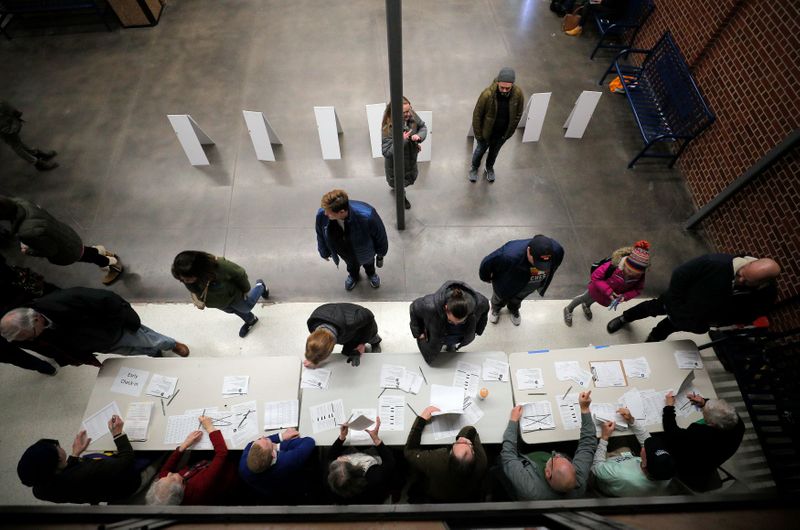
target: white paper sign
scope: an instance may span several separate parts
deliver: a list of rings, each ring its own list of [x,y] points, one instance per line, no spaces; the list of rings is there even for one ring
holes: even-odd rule
[[[111,387],[111,391],[117,393],[124,394],[137,397],[140,396],[146,382],[150,374],[149,371],[122,366],[119,370]]]

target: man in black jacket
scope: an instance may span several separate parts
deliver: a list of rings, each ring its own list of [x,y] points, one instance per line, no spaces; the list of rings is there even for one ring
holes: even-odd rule
[[[95,504],[105,501],[123,500],[133,495],[141,485],[141,473],[135,469],[134,453],[128,437],[123,431],[123,420],[115,414],[107,423],[117,449],[113,456],[104,456],[100,458],[80,458],[91,442],[84,429],[78,433],[73,443],[71,456],[67,457],[65,450],[61,448],[57,440],[43,439],[30,446],[21,457],[17,469],[18,475],[23,484],[32,487],[35,498],[58,503],[88,503]]]
[[[59,164],[51,160],[58,154],[54,151],[43,151],[39,149],[31,148],[24,144],[19,135],[21,130],[23,121],[21,118],[22,112],[18,110],[5,101],[0,101],[0,138],[11,147],[14,152],[27,162],[34,164],[37,170],[44,171],[57,168]]]
[[[724,326],[751,322],[769,311],[777,294],[775,280],[781,271],[779,265],[770,258],[758,259],[750,256],[725,254],[707,254],[693,259],[679,266],[673,272],[668,290],[658,298],[639,303],[608,323],[607,332],[614,333],[630,322],[648,317],[666,315],[647,336],[647,342],[662,341],[675,331],[685,331],[695,333],[706,333],[710,326]]]
[[[328,358],[336,344],[342,344],[342,354],[347,355],[347,362],[356,367],[360,365],[360,356],[365,352],[366,344],[370,344],[371,351],[375,353],[380,352],[380,343],[382,339],[378,334],[378,328],[373,313],[369,310],[359,305],[350,303],[329,303],[320,306],[314,310],[307,322],[308,329],[311,334],[307,337],[304,365],[308,368],[314,368]]]
[[[137,355],[160,356],[163,350],[170,350],[183,358],[189,355],[188,347],[141,324],[138,314],[133,310],[128,302],[115,293],[103,290],[77,287],[53,292],[35,300],[27,306],[11,310],[0,319],[0,333],[4,339],[52,358],[62,366],[89,364],[101,366],[94,353],[115,353],[123,355]]]

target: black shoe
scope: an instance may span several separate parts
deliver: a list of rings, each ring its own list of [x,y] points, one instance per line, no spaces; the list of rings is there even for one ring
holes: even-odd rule
[[[255,284],[260,284],[264,285],[264,290],[261,296],[264,300],[268,300],[269,298],[269,289],[266,285],[264,281],[262,279],[258,279]]]
[[[608,322],[607,327],[607,333],[614,333],[621,329],[626,323],[621,316],[615,318]]]
[[[664,339],[656,338],[653,333],[652,331],[651,333],[649,333],[645,341],[645,342],[650,343],[655,342],[659,342]]]
[[[381,353],[381,349],[380,342],[382,341],[378,340],[380,341],[373,343],[370,344],[370,349],[371,353]]]
[[[56,367],[49,363],[44,362],[37,370],[40,373],[51,376],[55,376],[58,371]]]
[[[34,155],[41,160],[45,160],[45,161],[49,160],[53,158],[57,155],[57,152],[53,150],[48,151],[44,151],[38,149],[34,150]]]
[[[52,161],[40,159],[34,165],[37,170],[42,171],[48,171],[59,167],[58,163]]]
[[[404,198],[404,205],[406,210],[410,209],[411,208],[411,204],[407,198],[405,196]]]
[[[240,337],[242,338],[246,337],[252,327],[257,323],[259,319],[257,317],[253,317],[255,318],[250,322],[249,323],[245,322],[240,329],[239,334]]]

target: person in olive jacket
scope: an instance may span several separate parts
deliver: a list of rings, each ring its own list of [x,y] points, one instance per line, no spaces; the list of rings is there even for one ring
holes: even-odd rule
[[[417,178],[418,174],[417,158],[419,152],[422,148],[420,144],[427,138],[427,127],[424,121],[414,112],[408,99],[403,96],[403,116],[402,120],[404,128],[403,135],[404,174],[403,183],[404,187],[413,185]],[[388,103],[384,112],[382,120],[382,151],[385,161],[385,170],[387,182],[391,189],[395,189],[394,159],[393,138],[391,108],[391,103]],[[406,209],[410,209],[411,205],[406,195],[404,203]]]
[[[173,276],[184,284],[191,294],[193,302],[200,310],[206,307],[216,308],[239,316],[244,322],[239,331],[239,336],[244,338],[259,319],[251,312],[260,297],[268,300],[269,290],[262,279],[256,280],[255,286],[251,288],[246,271],[239,265],[222,257],[217,257],[204,251],[183,251],[175,257],[171,271]]]
[[[55,439],[41,439],[27,449],[18,463],[17,472],[22,483],[33,488],[33,494],[38,499],[58,503],[87,503],[96,504],[100,502],[125,500],[134,494],[141,485],[141,473],[136,468],[133,449],[127,436],[123,431],[123,419],[114,414],[107,424],[117,450],[113,456],[91,457],[84,458],[80,456],[87,448],[91,442],[85,430],[80,431],[73,441],[70,457]]]
[[[484,154],[488,151],[485,167],[484,176],[490,184],[495,181],[494,163],[502,146],[515,132],[522,115],[524,104],[524,93],[515,83],[515,71],[508,67],[503,67],[494,82],[481,93],[473,111],[472,125],[476,146],[472,156],[471,167],[468,177],[471,182],[476,182],[478,177],[478,171]]]
[[[20,137],[20,133],[23,122],[22,117],[22,112],[15,108],[6,101],[0,101],[0,138],[21,158],[27,162],[33,164],[36,169],[40,171],[45,171],[57,168],[59,164],[52,160],[57,155],[56,151],[48,150],[41,150],[37,148],[32,148],[26,145]]]
[[[347,356],[347,362],[356,368],[360,363],[360,357],[366,350],[366,344],[369,344],[373,353],[380,352],[380,343],[382,339],[378,334],[378,328],[373,313],[365,307],[350,303],[329,303],[320,306],[314,310],[306,323],[310,334],[306,342],[304,365],[308,368],[315,368],[330,356],[336,344],[342,344],[342,354]]]
[[[488,299],[464,282],[458,281],[446,281],[436,292],[414,300],[410,306],[410,329],[426,362],[430,365],[435,361],[444,347],[449,352],[456,351],[474,340],[475,336],[483,333],[488,321],[489,303]]]

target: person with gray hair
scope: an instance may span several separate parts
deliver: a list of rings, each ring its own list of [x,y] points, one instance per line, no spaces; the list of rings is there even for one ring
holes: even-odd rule
[[[701,408],[703,413],[703,420],[693,423],[684,429],[677,426],[675,411],[675,398],[671,392],[666,395],[662,419],[666,445],[677,463],[677,477],[692,489],[698,491],[706,491],[715,478],[717,468],[735,454],[743,438],[745,428],[742,419],[729,403],[721,399],[708,399],[696,394],[688,394],[688,398],[697,406]]]

